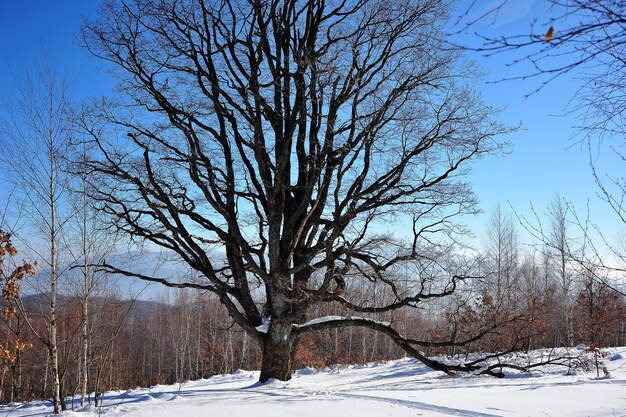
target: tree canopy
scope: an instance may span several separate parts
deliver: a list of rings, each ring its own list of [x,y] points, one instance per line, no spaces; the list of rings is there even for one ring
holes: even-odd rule
[[[83,45],[96,56],[111,63],[119,82],[119,96],[86,105],[79,118],[83,136],[97,151],[86,166],[97,203],[109,216],[112,226],[133,239],[173,252],[202,278],[196,281],[177,281],[167,277],[149,277],[105,263],[101,268],[177,287],[191,287],[215,292],[236,322],[263,346],[262,381],[269,378],[290,379],[292,357],[303,333],[333,326],[365,326],[385,333],[414,356],[439,370],[477,370],[475,364],[451,366],[427,358],[418,347],[452,342],[403,338],[392,325],[357,316],[415,306],[423,300],[448,296],[473,272],[470,265],[455,261],[450,252],[459,231],[458,215],[476,212],[476,198],[463,176],[472,160],[501,149],[496,137],[508,130],[494,121],[494,112],[472,88],[476,72],[443,37],[448,8],[443,1],[307,0],[239,1],[135,0],[105,2],[97,18],[85,22],[82,32]],[[358,279],[371,282],[388,295],[365,303],[351,300],[347,287]],[[310,306],[334,302],[350,309],[352,315],[310,321]]]

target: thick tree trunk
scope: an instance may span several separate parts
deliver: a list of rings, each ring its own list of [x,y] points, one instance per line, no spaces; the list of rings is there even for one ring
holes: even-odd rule
[[[292,321],[280,320],[273,320],[270,324],[268,332],[263,342],[262,351],[262,366],[260,378],[260,382],[265,382],[272,378],[284,381],[290,380],[298,339],[292,332]]]
[[[284,289],[292,286],[290,276],[276,277],[275,284],[280,284],[275,286],[268,286],[267,290],[268,300],[267,311],[271,316],[268,330],[262,342],[262,365],[260,379],[261,384],[273,378],[282,381],[290,381],[296,351],[299,341],[299,337],[294,330],[294,325],[303,323],[306,319],[306,311],[308,307],[305,296],[298,297],[294,290],[286,291]]]

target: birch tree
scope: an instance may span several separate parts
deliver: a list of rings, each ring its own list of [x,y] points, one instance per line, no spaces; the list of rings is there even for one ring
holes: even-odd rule
[[[7,116],[0,125],[0,160],[5,168],[4,174],[15,187],[15,195],[20,198],[21,215],[24,220],[19,230],[21,241],[27,244],[38,266],[37,270],[39,277],[45,275],[49,305],[45,314],[47,326],[45,334],[36,331],[31,324],[31,329],[48,349],[52,380],[52,395],[55,413],[60,413],[61,401],[57,332],[57,296],[60,271],[59,262],[62,231],[68,214],[63,204],[66,193],[66,179],[62,169],[62,153],[66,151],[69,131],[69,106],[68,87],[65,79],[57,74],[49,60],[43,59],[32,74],[27,74],[23,80],[18,80],[15,96],[6,102]]]

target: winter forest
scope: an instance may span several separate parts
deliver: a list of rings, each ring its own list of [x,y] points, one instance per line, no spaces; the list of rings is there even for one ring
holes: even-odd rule
[[[12,89],[3,95],[0,116],[0,402],[7,405],[46,399],[55,414],[89,404],[102,405],[110,391],[179,384],[223,374],[250,375],[261,384],[291,381],[295,371],[377,363],[407,358],[442,377],[469,375],[496,381],[553,367],[563,373],[586,372],[598,379],[615,378],[606,358],[621,358],[612,348],[626,347],[626,184],[624,180],[626,6],[622,1],[537,0],[518,17],[519,25],[500,23],[516,2],[424,0],[98,0],[75,28],[73,49],[97,64],[111,89],[102,95],[96,86],[78,94],[64,63],[43,48],[25,72],[12,72]],[[524,182],[532,189],[533,161],[543,149],[524,154],[523,137],[536,135],[530,113],[507,116],[507,91],[510,85],[539,101],[557,85],[566,107],[546,116],[547,123],[565,123],[575,133],[552,146],[583,158],[576,169],[593,187],[540,177],[552,192],[533,191],[522,203],[499,195],[482,204],[480,165],[519,156],[524,177],[502,171],[492,175],[521,195]],[[500,103],[489,102],[496,89]]]

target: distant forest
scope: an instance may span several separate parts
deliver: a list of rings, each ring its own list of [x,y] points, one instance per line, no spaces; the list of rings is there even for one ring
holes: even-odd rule
[[[564,305],[562,281],[548,258],[541,264],[531,257],[513,265],[514,273],[497,282],[497,276],[480,282],[477,288],[443,302],[436,302],[419,309],[411,308],[368,316],[376,320],[392,322],[409,337],[419,339],[459,340],[497,321],[497,315],[507,315],[514,309],[519,320],[509,322],[478,340],[460,346],[426,347],[428,355],[464,355],[468,353],[564,346],[579,343],[605,347],[626,345],[626,305],[622,296],[598,281],[578,276],[572,285],[569,308]],[[160,301],[129,300],[113,295],[93,298],[90,303],[88,358],[90,402],[94,392],[180,382],[243,369],[252,370],[260,368],[261,354],[258,344],[232,320],[214,295],[186,289],[169,291],[171,298]],[[388,337],[367,329],[345,328],[319,332],[306,338],[298,348],[294,369],[387,360],[406,356]],[[17,336],[24,346],[13,362],[6,361],[0,376],[2,403],[48,397],[50,380],[47,349],[32,334],[18,314],[2,321],[2,337],[7,351],[16,351],[10,344]],[[79,379],[81,308],[80,297],[66,296],[58,298],[58,331],[63,397],[78,393]],[[41,332],[46,330],[46,319],[36,320],[49,302],[47,293],[24,297],[23,303]],[[347,290],[365,300],[386,295],[377,293],[373,285],[349,288]],[[348,312],[338,304],[325,304],[320,311],[311,312],[315,316],[343,315]],[[566,312],[571,310],[571,329],[567,327],[568,320]]]

